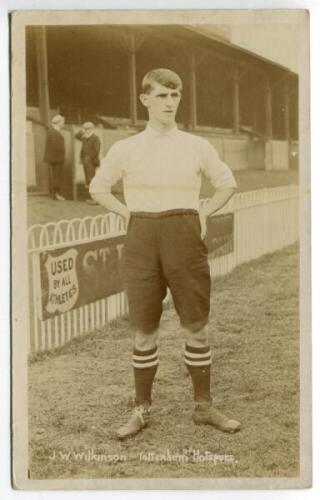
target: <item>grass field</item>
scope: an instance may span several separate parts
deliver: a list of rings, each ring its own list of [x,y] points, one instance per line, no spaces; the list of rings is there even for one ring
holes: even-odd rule
[[[62,219],[70,219],[78,217],[82,218],[88,216],[93,216],[105,213],[105,210],[99,206],[91,206],[83,201],[75,201],[57,202],[46,196],[39,196],[33,195],[28,197],[28,225],[39,224],[43,224],[53,221],[58,221]],[[252,170],[244,171],[234,172],[238,185],[238,191],[248,191],[265,188],[298,183],[298,173],[296,170],[282,171],[267,171]],[[202,186],[201,195],[202,198],[212,196],[213,191],[209,182],[205,181]]]
[[[158,477],[292,477],[299,474],[299,328],[298,305],[298,247],[294,245],[274,254],[238,267],[230,275],[215,280],[211,299],[210,339],[214,354],[212,377],[213,396],[217,407],[242,422],[242,430],[234,435],[225,434],[208,427],[193,426],[191,416],[193,407],[191,381],[183,362],[184,339],[174,310],[170,306],[163,314],[160,342],[160,363],[154,387],[153,424],[142,433],[125,442],[118,442],[114,436],[115,429],[126,419],[132,408],[133,394],[133,380],[131,370],[131,353],[132,341],[128,322],[124,319],[85,338],[75,341],[55,352],[39,355],[29,362],[29,407],[30,479]],[[187,460],[179,462],[172,457],[181,453]],[[211,459],[198,461],[200,455]]]

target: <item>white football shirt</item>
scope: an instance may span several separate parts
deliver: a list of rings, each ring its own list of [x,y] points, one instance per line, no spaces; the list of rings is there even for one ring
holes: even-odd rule
[[[109,150],[90,185],[90,193],[108,193],[116,182],[123,178],[125,200],[130,211],[159,212],[174,209],[199,209],[199,197],[202,174],[209,178],[215,189],[232,188],[237,186],[231,170],[225,163],[221,161],[214,147],[204,138],[179,130],[176,126],[168,131],[160,132],[148,125],[145,130],[133,136],[116,142]]]

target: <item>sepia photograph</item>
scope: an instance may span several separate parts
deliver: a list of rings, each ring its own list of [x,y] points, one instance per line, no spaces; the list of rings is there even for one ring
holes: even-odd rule
[[[13,486],[18,489],[233,489],[307,488],[311,486],[310,267],[309,60],[309,19],[307,10],[250,10],[160,11],[17,11],[11,15],[12,143],[12,274]]]

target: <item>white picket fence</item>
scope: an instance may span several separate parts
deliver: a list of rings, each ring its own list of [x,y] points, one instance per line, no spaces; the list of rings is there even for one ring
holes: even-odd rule
[[[30,352],[34,353],[52,349],[63,345],[72,339],[101,328],[111,321],[125,315],[128,311],[125,293],[123,292],[42,321],[38,319],[37,292],[40,288],[39,277],[39,253],[48,250],[58,249],[91,241],[101,240],[125,234],[122,218],[110,213],[109,214],[81,219],[64,220],[43,225],[35,225],[29,228],[29,252],[31,279],[30,284],[31,309],[30,333]],[[216,214],[234,213],[234,247],[232,253],[209,260],[211,275],[216,276],[227,274],[238,265],[287,246],[298,240],[299,235],[298,212],[298,186],[285,186],[236,194],[225,207]]]

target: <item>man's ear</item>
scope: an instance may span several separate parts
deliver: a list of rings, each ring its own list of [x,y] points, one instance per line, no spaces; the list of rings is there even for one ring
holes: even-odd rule
[[[149,107],[149,95],[147,94],[140,94],[140,96],[139,97],[142,104],[144,106],[147,108]]]

